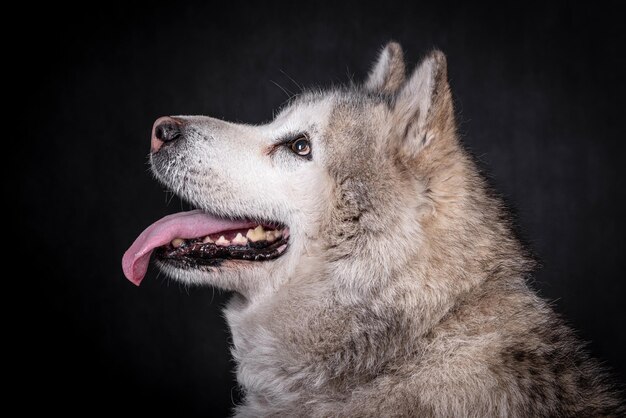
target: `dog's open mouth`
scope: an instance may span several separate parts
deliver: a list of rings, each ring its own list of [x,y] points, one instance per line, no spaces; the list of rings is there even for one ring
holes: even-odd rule
[[[212,265],[217,264],[220,260],[233,259],[261,261],[275,258],[282,254],[287,247],[288,230],[278,227],[265,227],[261,224],[253,228],[224,231],[208,235],[202,238],[186,239],[176,238],[167,245],[160,247],[156,250],[156,255],[160,260],[173,261],[177,264],[199,264]]]
[[[139,285],[146,273],[151,255],[153,251],[159,261],[181,268],[198,268],[202,266],[216,266],[227,260],[241,260],[250,262],[272,260],[284,254],[288,245],[289,229],[283,225],[273,222],[263,222],[247,220],[234,220],[219,218],[198,210],[183,212],[167,216],[146,228],[125,253],[122,262],[125,275],[134,284]]]

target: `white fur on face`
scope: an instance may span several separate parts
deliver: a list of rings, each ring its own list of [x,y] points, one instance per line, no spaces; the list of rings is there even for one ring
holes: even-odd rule
[[[333,105],[332,96],[318,100],[295,104],[285,109],[269,124],[257,126],[230,123],[202,116],[178,116],[187,122],[185,137],[163,161],[153,156],[153,170],[158,179],[196,207],[227,218],[245,218],[276,221],[290,228],[289,249],[283,256],[271,261],[255,262],[235,260],[226,262],[219,266],[198,270],[185,270],[161,263],[161,268],[172,277],[188,284],[209,284],[229,290],[236,290],[250,297],[270,291],[289,275],[306,249],[308,237],[316,234],[325,194],[330,189],[327,176],[321,163],[324,151],[320,135],[325,129]],[[278,140],[300,133],[306,133],[311,141],[313,157],[310,161],[294,154],[285,146],[280,146],[273,152],[269,152]]]

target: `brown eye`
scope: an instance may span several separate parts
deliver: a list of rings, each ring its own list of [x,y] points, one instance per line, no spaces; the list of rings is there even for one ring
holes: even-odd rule
[[[303,157],[309,156],[311,152],[311,148],[310,141],[305,137],[301,137],[291,142],[290,146],[292,151],[296,154],[300,156],[305,156]]]

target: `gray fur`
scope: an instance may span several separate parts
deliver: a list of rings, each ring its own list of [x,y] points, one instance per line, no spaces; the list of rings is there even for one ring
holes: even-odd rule
[[[400,46],[392,43],[385,48],[364,86],[301,94],[267,126],[238,125],[203,117],[185,117],[190,127],[179,145],[152,158],[156,177],[202,209],[226,216],[270,217],[290,226],[290,248],[282,258],[267,262],[226,262],[219,266],[191,271],[162,266],[170,275],[186,282],[210,284],[237,292],[224,312],[232,332],[238,380],[245,393],[245,403],[236,407],[236,416],[380,417],[385,416],[619,416],[625,413],[623,402],[595,360],[589,358],[571,329],[525,284],[535,265],[513,233],[501,201],[492,193],[458,140],[444,54],[437,51],[430,53],[407,80]],[[309,162],[283,150],[267,153],[275,140],[297,130],[306,131],[312,141],[313,157]]]

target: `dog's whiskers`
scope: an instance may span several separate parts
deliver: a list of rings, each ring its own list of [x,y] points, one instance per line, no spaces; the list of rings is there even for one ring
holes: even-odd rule
[[[305,91],[304,90],[302,86],[298,83],[290,76],[284,71],[281,69],[278,70],[282,73],[293,82],[300,91],[301,92]]]
[[[278,83],[272,80],[269,81],[281,89],[287,96],[287,101],[292,100],[290,99],[297,95],[288,90],[282,86]]]

